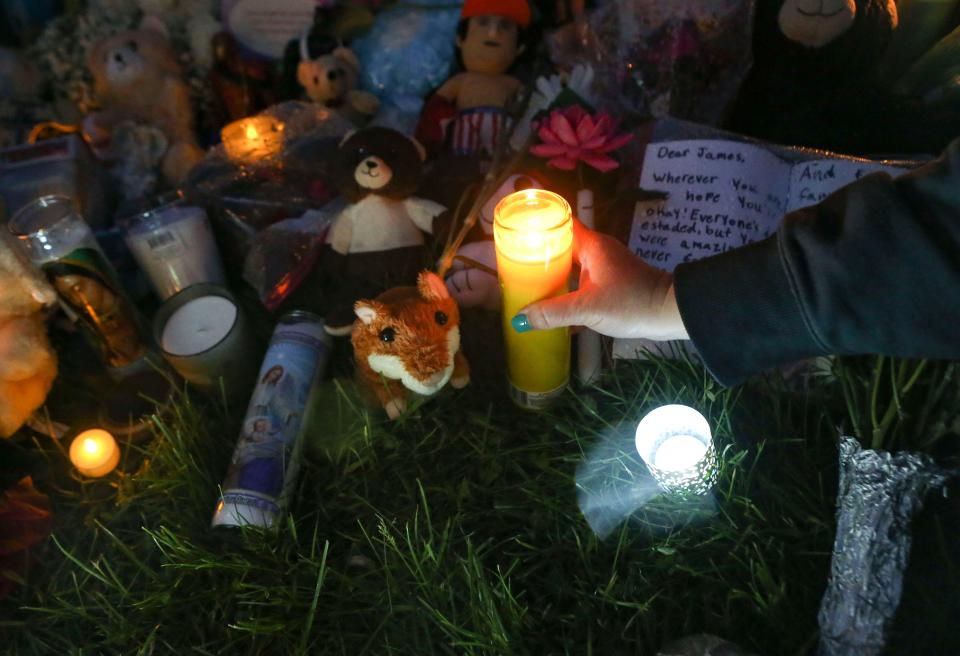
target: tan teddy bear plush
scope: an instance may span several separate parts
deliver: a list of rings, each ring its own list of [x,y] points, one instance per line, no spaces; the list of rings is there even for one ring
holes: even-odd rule
[[[356,89],[360,66],[359,60],[353,51],[345,47],[339,47],[329,53],[310,60],[306,55],[305,46],[302,46],[302,58],[297,67],[297,78],[310,100],[337,111],[357,125],[364,125],[379,110],[379,101],[373,94]]]
[[[18,251],[11,238],[0,233],[0,436],[7,437],[13,434],[32,413],[43,403],[57,373],[56,357],[47,338],[41,311],[56,301],[55,292]]]
[[[192,110],[187,90],[164,23],[156,16],[146,16],[139,28],[115,35],[100,42],[90,50],[87,63],[94,79],[96,94],[103,109],[89,116],[85,124],[87,135],[97,148],[104,146],[114,128],[123,122],[130,121],[156,126],[169,141],[162,163],[162,171],[167,183],[177,184],[203,155],[195,141]]]

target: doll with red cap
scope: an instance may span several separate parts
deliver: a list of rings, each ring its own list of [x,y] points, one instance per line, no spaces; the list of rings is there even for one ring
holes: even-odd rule
[[[466,0],[463,6],[456,40],[464,70],[447,80],[427,102],[416,135],[433,152],[445,143],[455,155],[492,155],[500,137],[509,125],[509,116],[504,109],[523,84],[508,72],[525,49],[524,41],[525,31],[531,23],[531,9],[527,0]]]

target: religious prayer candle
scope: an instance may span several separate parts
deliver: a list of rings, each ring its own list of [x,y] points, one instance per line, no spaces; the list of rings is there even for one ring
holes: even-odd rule
[[[112,471],[118,464],[120,455],[119,448],[113,436],[107,431],[100,429],[90,429],[79,434],[72,442],[69,451],[69,456],[72,463],[82,475],[93,478],[101,477]]]
[[[211,526],[272,526],[285,510],[295,483],[304,442],[303,431],[310,423],[309,398],[324,372],[330,348],[330,338],[324,330],[323,321],[319,316],[303,311],[296,310],[281,317],[274,331],[249,401],[239,437],[222,486],[222,495],[215,508]]]
[[[237,120],[224,127],[221,132],[221,137],[227,156],[233,161],[242,165],[256,164],[262,160],[269,160],[279,155],[282,149],[284,124],[273,116],[259,115]]]
[[[119,372],[140,361],[148,352],[141,336],[137,316],[133,307],[124,294],[115,271],[100,248],[90,227],[78,212],[72,199],[61,196],[44,196],[21,208],[10,220],[8,227],[30,259],[43,270],[58,295],[61,304],[69,316],[77,321],[89,341],[98,349],[113,372]]]
[[[259,352],[244,316],[231,292],[221,287],[209,284],[197,284],[189,287],[171,297],[159,310],[154,321],[154,337],[167,361],[188,381],[203,391],[219,394],[222,385],[228,399],[249,389],[245,386],[253,376]]]
[[[201,283],[224,284],[225,276],[216,244],[206,213],[202,208],[175,202],[136,215],[129,220],[125,237],[126,242],[139,266],[143,270],[157,295],[162,301],[192,284]]]
[[[497,263],[503,302],[503,325],[506,348],[508,377],[511,396],[519,406],[531,409],[542,409],[565,389],[570,375],[570,336],[567,328],[561,328],[517,333],[511,325],[511,319],[525,306],[536,301],[566,293],[572,262],[573,227],[570,206],[563,198],[552,192],[536,189],[527,189],[507,196],[496,206],[494,228]]]
[[[717,465],[710,427],[705,417],[692,407],[676,404],[657,407],[645,416],[637,427],[635,441],[637,450],[652,475],[664,490],[704,493],[714,484],[717,473]]]

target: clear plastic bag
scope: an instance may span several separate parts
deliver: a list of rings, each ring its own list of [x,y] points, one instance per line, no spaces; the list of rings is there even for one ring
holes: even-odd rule
[[[344,206],[343,200],[338,199],[317,210],[309,210],[299,217],[280,221],[255,235],[251,247],[244,263],[243,275],[245,280],[254,288],[265,307],[274,311],[296,289],[313,268],[327,230]]]
[[[718,125],[735,96],[752,63],[751,47],[754,0],[606,0],[583,19],[569,24],[552,34],[548,42],[551,59],[562,69],[569,70],[578,64],[591,64],[596,72],[593,91],[600,107],[617,115],[633,113],[643,117],[660,118],[667,115],[713,125]]]

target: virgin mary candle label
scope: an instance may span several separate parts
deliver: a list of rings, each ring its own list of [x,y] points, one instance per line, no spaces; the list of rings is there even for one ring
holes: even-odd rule
[[[259,373],[235,449],[222,487],[223,493],[212,520],[212,526],[231,526],[248,525],[271,526],[284,510],[286,496],[294,483],[297,472],[302,444],[300,437],[305,407],[316,380],[321,376],[327,360],[329,341],[319,317],[305,312],[293,312],[281,318],[275,330]]]
[[[45,262],[42,267],[63,303],[67,305],[90,338],[99,348],[111,366],[118,367],[129,365],[144,355],[147,349],[141,340],[134,312],[123,295],[108,263],[100,252],[91,248],[79,248],[58,259]]]
[[[118,368],[132,364],[147,353],[141,338],[135,312],[122,292],[115,273],[98,246],[91,229],[76,210],[70,197],[46,196],[34,200],[11,218],[9,227],[32,262],[41,267],[54,287],[65,310],[78,321],[89,339],[98,348],[109,365]]]

